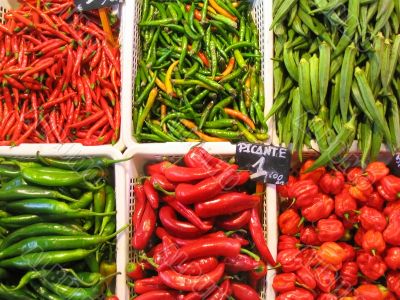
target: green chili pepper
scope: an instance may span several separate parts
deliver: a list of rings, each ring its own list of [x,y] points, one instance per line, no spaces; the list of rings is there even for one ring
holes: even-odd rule
[[[106,197],[105,188],[100,189],[94,193],[93,204],[94,212],[99,213],[104,213],[105,211]],[[102,220],[102,217],[95,217],[95,227],[94,232],[95,234],[99,233]]]

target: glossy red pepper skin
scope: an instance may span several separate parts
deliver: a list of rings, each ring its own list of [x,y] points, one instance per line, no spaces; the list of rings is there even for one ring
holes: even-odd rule
[[[357,259],[357,263],[361,272],[368,278],[371,280],[376,280],[385,274],[387,268],[383,260],[379,255],[375,255],[375,256],[369,253],[365,252],[362,252],[358,254]]]
[[[209,200],[221,193],[225,187],[231,184],[232,177],[234,177],[236,173],[235,168],[229,167],[219,174],[215,176],[205,179],[196,184],[192,184],[182,183],[178,184],[175,190],[175,195],[177,200],[182,203],[186,205],[191,204],[202,202]]]
[[[154,211],[149,202],[147,202],[144,212],[138,227],[135,231],[132,240],[132,245],[135,249],[140,250],[145,249],[155,229],[156,223],[156,216]]]
[[[305,266],[313,267],[320,264],[320,260],[317,253],[317,250],[313,248],[306,248],[302,250],[300,256],[301,256],[302,264]]]
[[[250,220],[251,215],[251,211],[249,210],[244,210],[244,211],[236,213],[235,214],[222,217],[217,223],[219,227],[223,228],[222,229],[231,231],[232,230],[238,230],[244,228],[246,228]]]
[[[237,256],[233,257],[225,257],[223,261],[225,265],[226,269],[227,272],[231,274],[236,274],[240,272],[246,272],[251,271],[255,269],[259,266],[259,263],[252,258],[244,254],[238,254]]]
[[[231,294],[231,284],[229,279],[225,279],[212,295],[211,295],[206,299],[211,300],[224,300],[228,298]]]
[[[316,184],[318,183],[321,178],[326,172],[326,171],[325,167],[320,167],[310,172],[305,172],[314,164],[314,160],[307,160],[302,166],[300,170],[300,180],[306,180],[310,179],[311,180]]]
[[[305,289],[300,288],[296,288],[295,290],[288,292],[282,294],[277,297],[276,296],[276,300],[314,300],[314,296],[312,293]]]
[[[321,245],[321,241],[318,239],[318,235],[313,226],[306,226],[302,228],[300,232],[300,242],[306,245],[318,246]]]
[[[348,286],[356,286],[358,283],[358,266],[356,262],[347,262],[345,263],[344,263],[341,270],[340,271],[341,281],[343,285]]]
[[[251,211],[251,216],[249,224],[249,231],[255,245],[261,257],[264,261],[274,267],[276,263],[268,247],[265,237],[263,229],[259,216],[258,210],[254,207]]]
[[[386,243],[390,244],[394,246],[400,246],[400,229],[399,231],[400,225],[400,210],[395,210],[390,214],[389,218],[389,222],[386,228],[383,232],[383,237],[386,242]]]
[[[400,193],[400,178],[393,175],[390,175],[383,177],[379,182],[377,186],[377,190],[379,193],[385,200],[390,201],[394,201],[398,199],[399,199]]]
[[[356,253],[354,247],[347,243],[343,242],[339,242],[338,244],[344,251],[343,263],[344,262],[352,261],[355,259]]]
[[[363,236],[362,247],[365,251],[372,251],[370,252],[374,254],[376,253],[380,254],[385,250],[386,246],[386,245],[381,232],[374,230],[367,230]]]
[[[145,169],[148,176],[152,176],[155,174],[164,174],[165,169],[169,167],[172,163],[168,161],[162,161],[162,162],[151,164],[146,165]]]
[[[157,209],[159,205],[159,197],[158,193],[154,188],[150,181],[146,179],[144,183],[144,191],[146,195],[146,197],[153,209]]]
[[[136,280],[134,286],[134,292],[137,294],[144,294],[153,291],[160,290],[164,290],[168,288],[162,283],[162,282],[159,276],[154,276],[152,277]]]
[[[338,220],[332,219],[322,219],[318,221],[317,225],[317,229],[318,237],[321,242],[334,242],[338,240],[343,237],[344,233],[344,228],[343,223]]]
[[[361,247],[362,245],[363,237],[365,233],[365,230],[363,228],[359,228],[356,232],[356,233],[354,237],[354,241],[356,244],[357,245]]]
[[[155,291],[151,291],[138,296],[139,297],[135,297],[135,299],[140,300],[153,300],[157,299],[170,300],[175,300],[176,298],[175,294],[169,291],[165,290],[153,290]]]
[[[302,266],[301,268],[296,271],[296,277],[298,282],[303,285],[312,290],[316,288],[317,284],[315,278],[314,279],[314,274],[310,268],[305,266]]]
[[[354,290],[354,294],[357,298],[368,300],[382,300],[384,299],[382,294],[380,290],[376,285],[370,284],[363,284],[358,287]]]
[[[351,214],[357,209],[357,204],[356,199],[351,196],[347,189],[345,189],[335,196],[335,214],[340,217],[343,218],[347,217]]]
[[[210,154],[204,149],[201,147],[194,147],[189,150],[189,152],[185,154],[183,159],[186,166],[193,168],[200,167],[198,168],[213,169],[217,168],[220,169],[224,169],[230,166],[231,165],[218,158]]]
[[[388,167],[382,162],[372,162],[366,167],[365,172],[367,173],[367,177],[370,181],[370,182],[374,183],[379,181],[383,178],[388,175],[390,171]]]
[[[324,267],[318,267],[314,269],[314,277],[317,283],[318,288],[322,291],[326,293],[328,293],[332,291],[335,287],[336,283],[335,273],[332,271]]]
[[[146,207],[146,198],[143,185],[138,184],[134,186],[135,202],[135,208],[134,213],[132,217],[132,223],[133,225],[135,231],[139,225]]]
[[[222,171],[219,169],[215,169],[195,168],[191,168],[174,165],[170,165],[164,169],[164,174],[166,178],[170,181],[175,183],[188,182],[196,181],[205,179],[215,175]]]
[[[349,182],[351,182],[355,180],[357,178],[363,176],[363,172],[361,168],[357,167],[353,167],[355,168],[351,168],[346,174],[346,177]]]
[[[318,300],[338,300],[338,297],[332,294],[328,293],[323,293],[325,294],[320,294],[317,299]]]
[[[190,293],[182,297],[182,300],[202,300],[202,298],[201,294],[200,294],[196,292],[191,292],[193,293]],[[180,300],[179,297],[178,300]]]
[[[153,187],[157,189],[159,187],[167,191],[172,192],[174,191],[176,187],[175,184],[171,183],[163,174],[159,173],[156,173],[152,175],[149,180]]]
[[[339,171],[330,171],[332,172],[325,173],[318,182],[319,186],[324,193],[329,194],[336,195],[340,193],[343,189],[345,181],[345,179],[343,173]]]
[[[302,216],[306,218],[307,220],[311,222],[315,222],[321,219],[327,218],[332,212],[334,208],[335,203],[334,202],[329,196],[322,194],[318,194],[314,196],[313,204],[309,206],[302,208],[301,213],[302,211]]]
[[[372,194],[373,190],[372,184],[368,178],[363,176],[359,176],[355,180],[351,182],[352,184],[349,190],[350,195],[361,202],[367,202],[370,195]]]
[[[172,269],[159,272],[159,276],[163,283],[170,288],[175,289],[181,291],[188,291],[188,292],[205,290],[211,286],[216,284],[222,277],[224,273],[224,264],[220,263],[213,271],[199,276],[193,276],[180,274]]]
[[[205,258],[201,258],[197,259],[175,266],[174,269],[178,272],[185,275],[189,275],[196,276],[204,274],[209,272],[215,269],[218,265],[218,260],[214,257],[207,257]]]
[[[297,278],[295,273],[282,273],[276,275],[273,280],[272,286],[277,293],[283,293],[295,290],[296,288],[296,282]]]
[[[298,208],[306,207],[312,204],[314,200],[313,196],[317,195],[319,190],[317,185],[311,180],[307,180],[302,180],[298,181],[291,186],[290,187],[288,192],[290,197],[295,199],[295,206]]]
[[[195,242],[199,239],[216,238],[222,238],[226,237],[224,232],[223,231],[219,231],[203,235],[201,238],[195,239],[183,239],[170,235],[165,229],[161,227],[157,227],[156,232],[157,238],[158,236],[161,240],[164,236],[167,236],[175,243],[180,247],[191,244]]]
[[[384,215],[388,217],[395,211],[398,210],[400,210],[400,200],[395,201],[386,203],[386,206],[383,211]]]
[[[334,242],[324,242],[317,251],[318,257],[324,264],[328,264],[337,265],[342,263],[344,259],[346,254],[344,249],[338,244]]]
[[[300,241],[296,237],[287,235],[280,235],[278,241],[278,252],[287,249],[295,249],[299,248]]]
[[[195,203],[195,211],[198,216],[202,218],[206,218],[236,213],[256,207],[260,201],[260,197],[256,195],[250,195],[246,193],[230,192],[231,193],[222,194],[208,201],[201,203]]]
[[[288,198],[289,196],[289,190],[292,184],[293,185],[296,181],[297,183],[297,179],[294,176],[290,175],[286,184],[282,185],[277,185],[276,188],[278,193],[280,197],[284,198]]]
[[[278,222],[279,228],[282,234],[287,235],[293,235],[297,234],[300,230],[301,226],[300,222],[301,220],[299,215],[295,209],[288,209],[281,213],[278,218]]]
[[[144,278],[146,276],[144,267],[142,264],[138,263],[130,262],[126,267],[126,273],[129,278],[135,280]]]
[[[387,250],[386,255],[384,258],[384,260],[389,269],[396,271],[396,270],[400,270],[400,247],[392,247]]]
[[[397,295],[397,297],[400,297],[400,272],[391,272],[387,275],[386,280],[388,289]]]
[[[281,265],[282,270],[286,273],[293,272],[297,271],[302,265],[302,259],[300,250],[296,249],[288,249],[279,252],[277,258],[277,263]]]
[[[163,226],[167,231],[169,233],[174,236],[181,238],[195,238],[199,237],[207,231],[199,229],[191,223],[183,221],[177,219],[177,216],[173,208],[167,205],[162,207],[159,211],[159,218]],[[207,221],[204,224],[212,226],[214,223]]]
[[[373,208],[367,207],[369,206],[365,206],[360,209],[360,213],[359,218],[361,225],[365,230],[376,230],[381,232],[386,228],[387,224],[387,222],[385,216],[379,211]]]
[[[380,195],[378,192],[374,191],[370,196],[368,199],[368,201],[366,203],[367,206],[377,209],[379,211],[383,211],[383,207],[385,203],[385,201]]]
[[[258,293],[254,289],[249,286],[245,284],[239,283],[233,283],[231,284],[232,292],[232,296],[237,300],[260,300],[260,297]]]

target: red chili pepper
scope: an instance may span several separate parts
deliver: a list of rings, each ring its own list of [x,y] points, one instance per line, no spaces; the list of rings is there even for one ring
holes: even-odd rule
[[[313,290],[314,289],[316,288],[317,284],[312,271],[309,267],[303,266],[301,268],[296,271],[296,277],[298,282],[309,289]]]
[[[240,283],[232,283],[231,285],[233,297],[237,300],[258,300],[261,298],[260,297],[256,291],[248,285]]]
[[[207,258],[202,258],[196,259],[186,263],[186,262],[181,264],[174,267],[175,270],[180,273],[186,275],[197,276],[202,275],[209,272],[213,270],[218,266],[218,262],[217,258],[213,257],[205,257]]]
[[[397,295],[397,297],[400,297],[400,272],[391,272],[387,275],[386,280],[388,289]]]
[[[139,224],[139,225],[134,233],[134,235],[132,241],[132,245],[135,249],[139,250],[143,250],[147,245],[155,229],[156,221],[156,216],[154,211],[149,202],[147,202],[146,205],[143,215]]]
[[[298,181],[292,185],[290,187],[288,191],[289,197],[291,198],[295,198],[295,203],[296,207],[300,208],[309,206],[309,205],[313,204],[314,196],[318,194],[318,187],[312,180],[308,179],[309,180],[302,180]]]
[[[377,186],[377,190],[379,193],[385,200],[390,201],[394,201],[398,199],[400,195],[400,178],[393,175],[389,175],[384,177],[383,177],[379,182]]]
[[[168,288],[164,285],[159,276],[154,276],[152,277],[140,279],[135,281],[134,288],[134,292],[137,294],[144,294],[152,291],[161,290],[167,289]]]
[[[279,252],[286,249],[295,249],[299,248],[300,241],[296,237],[287,235],[280,235],[278,241],[278,252]]]
[[[183,167],[171,164],[169,167],[165,168],[164,173],[167,179],[173,182],[188,182],[200,180],[208,178],[215,175],[221,171],[220,169],[213,169],[195,168],[191,168]]]
[[[245,193],[231,192],[230,193],[222,194],[213,199],[206,202],[200,203],[195,203],[195,211],[198,216],[202,218],[206,218],[223,215],[231,214],[239,212],[250,209],[257,206],[260,201],[260,197],[255,195],[249,195]]]
[[[382,213],[375,209],[367,206],[365,206],[360,209],[359,219],[362,227],[366,230],[371,230],[369,229],[376,230],[381,232],[386,228],[387,224],[387,223],[386,219]]]
[[[153,209],[154,209],[158,208],[159,202],[159,196],[157,192],[154,188],[150,181],[146,179],[144,183],[144,191],[146,195],[146,197]]]
[[[361,272],[369,279],[372,280],[376,280],[385,274],[387,268],[382,258],[378,255],[373,255],[369,253],[365,252],[361,252],[357,257],[357,263]]]
[[[257,267],[249,272],[249,280],[252,284],[252,287],[256,289],[257,289],[258,283],[261,279],[265,278],[266,274],[267,276],[268,270],[267,266],[263,261],[259,261]]]
[[[396,270],[400,270],[400,247],[392,247],[387,250],[384,260],[389,269],[396,271]]]
[[[131,262],[127,264],[126,269],[126,273],[129,278],[135,280],[145,278],[146,275],[144,269],[143,265],[144,264]]]
[[[170,300],[175,300],[176,298],[175,294],[169,291],[165,290],[153,290],[155,291],[150,291],[141,295],[140,295],[134,299],[138,300],[153,300],[157,299]]]
[[[363,236],[362,247],[366,252],[370,251],[374,254],[377,253],[381,253],[385,250],[386,246],[386,245],[381,232],[374,230],[367,230]]]
[[[174,183],[169,182],[167,178],[162,174],[158,173],[156,173],[150,177],[150,182],[157,190],[158,186],[167,191],[174,191],[176,187]]]
[[[203,299],[202,295],[196,292],[192,292],[192,293],[187,294],[182,297],[181,299],[179,297],[178,300],[202,300]]]
[[[290,300],[294,299],[299,300],[314,300],[314,295],[309,291],[305,289],[300,288],[296,288],[295,290],[288,292],[282,294],[277,297],[276,300]]]
[[[314,196],[313,197],[313,202],[314,203],[309,206],[305,207],[303,207],[301,212],[303,217],[305,217],[308,221],[313,222],[315,222],[321,219],[329,217],[329,216],[332,212],[334,208],[335,202],[328,196],[324,194],[318,194]]]
[[[322,219],[318,221],[317,225],[317,229],[318,237],[321,242],[334,242],[340,239],[344,234],[344,228],[343,223],[338,220],[332,219]]]
[[[317,246],[321,245],[321,241],[318,239],[318,235],[314,227],[310,226],[304,226],[300,231],[300,240],[303,244],[308,245]]]
[[[220,221],[218,221],[218,226],[225,230],[238,230],[246,227],[249,223],[251,216],[251,211],[249,210],[244,210],[244,211],[236,213],[232,215],[222,217]]]
[[[292,209],[288,209],[278,216],[278,222],[279,228],[282,233],[282,234],[289,235],[293,235],[297,234],[300,230],[302,225],[300,222],[301,220],[299,215],[296,210]]]
[[[276,275],[273,280],[272,286],[277,293],[284,293],[295,290],[296,288],[296,274],[294,273],[282,273]]]
[[[300,180],[312,180],[317,185],[320,179],[326,172],[326,171],[325,167],[320,167],[310,172],[305,172],[314,164],[314,160],[307,160],[302,166],[300,170]]]
[[[288,192],[290,188],[290,186],[294,184],[297,180],[294,176],[290,175],[286,184],[282,185],[277,185],[276,188],[278,193],[280,197],[284,198],[288,198],[289,197],[289,193]]]
[[[335,273],[332,271],[324,267],[316,267],[314,270],[314,277],[317,283],[318,288],[322,291],[326,293],[328,293],[332,291],[335,287],[336,283]]]
[[[190,184],[182,183],[178,184],[175,190],[175,194],[178,201],[184,204],[190,204],[207,201],[207,200],[211,199],[221,193],[223,189],[231,183],[231,178],[235,175],[236,171],[234,167],[229,167],[219,174],[213,177],[208,178],[203,180],[196,184]]]
[[[337,243],[344,251],[345,254],[344,255],[343,262],[347,262],[352,261],[355,259],[356,253],[354,247],[347,243],[343,242],[338,242],[340,243]]]
[[[167,231],[171,234],[177,237],[182,238],[195,238],[200,236],[206,232],[199,229],[191,223],[178,220],[174,209],[169,206],[163,206],[159,212],[159,217],[162,224]],[[206,221],[205,224],[210,226],[211,229],[212,223]]]
[[[146,165],[145,169],[148,176],[152,176],[157,173],[164,174],[165,169],[171,165],[171,162],[167,161],[162,161],[162,162],[151,164]]]
[[[277,262],[282,268],[283,272],[287,273],[290,272],[294,272],[300,268],[301,268],[302,264],[302,259],[300,250],[296,249],[285,249],[287,250],[280,251],[278,254],[277,258]]]
[[[224,258],[223,262],[224,262],[226,269],[227,272],[231,274],[236,274],[240,272],[246,272],[251,271],[255,269],[259,266],[259,263],[251,257],[244,254],[238,254],[237,256],[233,257],[228,257]]]
[[[376,285],[370,284],[363,284],[354,290],[354,294],[357,299],[370,300],[382,300],[384,299],[382,294],[380,290]]]
[[[367,173],[367,177],[370,181],[370,182],[374,183],[379,181],[383,178],[388,175],[390,171],[388,167],[382,162],[372,162],[366,167],[365,172]]]
[[[201,291],[206,289],[215,284],[220,280],[223,275],[224,271],[224,264],[220,263],[213,271],[199,276],[192,276],[180,274],[173,270],[167,270],[159,272],[159,277],[165,285],[171,288],[182,291]]]
[[[383,233],[384,240],[388,243],[394,246],[400,246],[400,230],[399,232],[400,224],[400,210],[394,210],[389,216],[389,221],[387,226]]]
[[[231,294],[231,284],[229,279],[225,279],[227,280],[224,280],[214,293],[207,298],[209,300],[224,300],[228,298]]]
[[[343,265],[342,269],[340,270],[341,282],[343,285],[350,286],[356,286],[358,283],[358,266],[356,262],[345,262]]]
[[[344,186],[345,180],[343,173],[339,171],[332,171],[327,173],[322,176],[319,182],[319,186],[324,193],[329,194],[337,195],[341,192]]]
[[[186,165],[187,166],[193,168],[200,167],[198,168],[213,169],[225,169],[231,167],[231,165],[216,157],[210,154],[204,149],[201,147],[194,147],[189,150],[189,152],[184,155],[183,159]]]

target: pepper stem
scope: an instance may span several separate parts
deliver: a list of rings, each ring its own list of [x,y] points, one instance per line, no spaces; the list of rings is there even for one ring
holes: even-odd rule
[[[146,261],[152,266],[156,269],[160,268],[159,267],[159,265],[155,263],[155,262],[153,258],[149,258],[144,252],[140,254],[139,257],[140,258]]]
[[[242,247],[240,252],[249,256],[253,258],[254,260],[258,262],[259,260],[260,262],[260,257],[254,253],[244,248],[243,249]]]
[[[175,196],[175,194],[176,193],[172,192],[167,191],[163,188],[157,183],[156,183],[153,185],[155,189],[169,196]]]

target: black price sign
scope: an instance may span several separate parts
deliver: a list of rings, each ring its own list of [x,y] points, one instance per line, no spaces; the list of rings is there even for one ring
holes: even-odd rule
[[[283,147],[278,147],[271,145],[265,145],[245,143],[238,143],[236,146],[236,161],[240,168],[244,168],[249,170],[252,172],[251,179],[268,183],[280,185],[287,183],[289,175],[291,159],[291,155],[288,149]]]
[[[400,177],[400,153],[397,153],[393,158],[389,165],[388,166],[391,171],[392,174],[397,176]]]
[[[91,10],[100,8],[112,6],[117,4],[121,1],[117,0],[74,0],[76,6],[79,11]]]

